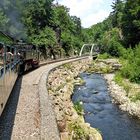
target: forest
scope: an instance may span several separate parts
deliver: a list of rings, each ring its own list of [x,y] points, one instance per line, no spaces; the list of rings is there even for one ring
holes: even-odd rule
[[[47,49],[51,49],[53,54],[63,56],[70,56],[79,51],[83,43],[96,43],[99,47],[102,58],[117,57],[123,63],[123,67],[118,74],[121,78],[122,77],[130,79],[130,81],[140,83],[140,43],[140,0],[112,0],[112,11],[108,17],[104,21],[92,26],[89,28],[83,28],[81,24],[81,18],[74,16],[69,15],[69,8],[66,7],[57,3],[54,4],[53,0],[16,0],[1,0],[0,7],[0,30],[5,33],[6,33],[17,39],[22,39],[26,42],[31,43],[37,46],[43,50],[45,53]]]
[[[136,1],[130,0],[115,0],[112,4],[112,9],[113,9],[108,18],[106,19],[102,22],[92,26],[91,28],[87,29],[86,30],[86,34],[87,32],[89,42],[92,41],[97,43],[100,47],[101,53],[104,53],[103,58],[114,57],[118,57],[123,65],[123,66],[121,70],[118,74],[118,75],[117,79],[126,78],[133,82],[140,83],[140,32],[140,0],[134,0]]]

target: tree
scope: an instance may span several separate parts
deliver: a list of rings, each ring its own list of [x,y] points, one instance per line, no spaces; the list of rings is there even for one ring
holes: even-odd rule
[[[138,0],[132,1],[134,0],[127,0],[125,5],[123,17],[122,22],[122,30],[124,37],[127,47],[129,47],[131,45],[133,47],[140,42],[140,1]]]
[[[112,20],[112,26],[114,27],[118,27],[119,29],[121,25],[122,15],[123,17],[123,12],[125,4],[122,0],[115,0],[115,2],[113,2],[112,8],[113,10],[110,15],[110,17]]]
[[[74,26],[74,31],[72,32],[76,35],[81,35],[81,29],[82,31],[81,23],[81,19],[75,16],[71,16],[71,19],[74,24],[75,28]]]
[[[25,7],[23,11],[23,21],[26,27],[27,27],[28,35],[34,34],[40,32],[38,31],[50,25],[50,21],[52,16],[52,10],[51,5],[52,7],[52,1],[54,0],[39,0],[37,1],[28,1],[25,5]]]
[[[0,29],[3,31],[5,31],[6,25],[7,24],[9,20],[6,16],[2,10],[1,8],[0,10]]]
[[[58,34],[60,41],[60,42],[62,45],[62,47],[65,51],[66,55],[70,55],[71,54],[75,51],[79,50],[80,44],[81,46],[80,42],[82,42],[82,33],[81,22],[80,18],[79,18],[75,16],[70,16],[69,13],[69,9],[66,7],[62,5],[57,4],[53,6],[53,12],[52,25],[51,25],[54,30],[59,29],[60,32]]]
[[[37,34],[32,34],[34,35],[30,36],[29,40],[30,38],[30,42],[31,42],[35,45],[40,47],[41,50],[44,57],[45,59],[47,56],[47,51],[46,53],[47,49],[50,53],[51,56],[52,54],[54,59],[56,58],[56,54],[54,53],[55,47],[57,41],[55,36],[55,32],[50,28],[46,26],[43,30],[39,30],[41,31]]]

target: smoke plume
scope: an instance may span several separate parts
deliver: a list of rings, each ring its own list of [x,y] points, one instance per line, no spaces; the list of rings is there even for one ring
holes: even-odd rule
[[[5,28],[1,28],[0,26],[0,30],[1,30],[10,35],[16,39],[25,39],[26,37],[26,29],[23,23],[22,22],[22,9],[24,5],[25,1],[23,0],[19,1],[15,0],[0,0],[0,8],[1,10],[8,19],[8,23],[3,27]]]

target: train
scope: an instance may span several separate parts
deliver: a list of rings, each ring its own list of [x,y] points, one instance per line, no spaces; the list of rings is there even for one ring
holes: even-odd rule
[[[1,116],[7,101],[14,86],[18,76],[22,74],[22,73],[31,69],[39,67],[39,55],[40,53],[36,46],[29,44],[24,43],[21,41],[17,42],[13,41],[13,39],[6,35],[1,32],[0,33],[0,55],[0,116]],[[6,41],[4,41],[1,39],[2,37],[6,38]],[[5,43],[6,42],[8,42],[8,45]],[[10,44],[9,42],[10,39]]]

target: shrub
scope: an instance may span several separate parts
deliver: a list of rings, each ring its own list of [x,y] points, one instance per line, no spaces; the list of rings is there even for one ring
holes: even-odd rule
[[[124,81],[123,82],[123,78],[122,75],[118,72],[115,76],[115,78],[114,79],[117,84],[123,87],[127,94],[128,97],[129,94],[129,90],[130,92],[131,86],[129,84]]]
[[[127,78],[132,82],[140,83],[140,43],[134,50],[130,49],[128,49],[122,57],[124,58],[122,59],[128,59],[124,62],[126,63],[123,63],[123,66],[120,72],[121,75],[125,78]]]
[[[100,59],[106,59],[110,58],[110,55],[108,53],[105,53],[101,54],[97,57]]]
[[[122,81],[123,79],[120,73],[118,72],[115,76],[115,78],[114,79],[117,84],[121,86],[122,85]]]

